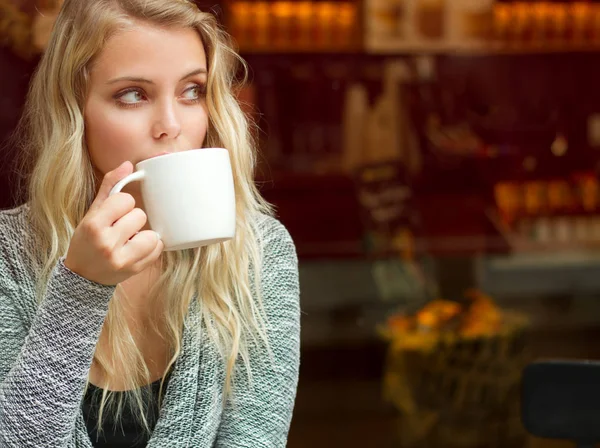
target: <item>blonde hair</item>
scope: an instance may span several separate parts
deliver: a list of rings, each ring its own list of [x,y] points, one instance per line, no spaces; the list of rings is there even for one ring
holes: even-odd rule
[[[154,329],[167,341],[171,356],[165,376],[180,354],[184,321],[192,299],[198,297],[203,328],[218,348],[226,364],[225,396],[230,395],[236,359],[240,358],[249,367],[249,346],[253,343],[267,343],[258,274],[261,263],[260,240],[254,217],[260,213],[270,213],[270,207],[261,197],[254,184],[255,153],[250,126],[235,97],[237,68],[247,69],[213,15],[202,12],[192,3],[185,0],[66,0],[58,17],[47,49],[32,80],[25,111],[20,127],[25,133],[20,139],[30,213],[36,236],[34,255],[39,271],[38,300],[42,300],[52,271],[59,259],[66,254],[72,234],[94,199],[97,183],[86,147],[83,111],[90,65],[110,36],[139,22],[165,27],[189,27],[197,30],[205,48],[208,63],[207,104],[209,126],[205,146],[226,147],[230,152],[234,174],[237,206],[236,236],[233,240],[204,248],[163,253],[161,276],[151,291],[151,298],[163,306],[163,332],[156,321]],[[112,395],[107,389],[118,371],[130,391],[125,395],[137,409],[136,415],[149,431],[145,415],[147,405],[138,386],[150,383],[150,373],[123,316],[126,299],[118,286],[105,322],[111,360],[96,352],[95,360],[106,374],[98,426],[102,429],[102,414]],[[120,415],[122,404],[120,399],[115,414]]]

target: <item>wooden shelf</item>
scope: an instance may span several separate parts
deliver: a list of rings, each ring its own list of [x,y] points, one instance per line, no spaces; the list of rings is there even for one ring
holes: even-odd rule
[[[365,53],[385,55],[404,54],[442,54],[477,55],[510,55],[577,53],[589,53],[600,52],[600,42],[595,44],[571,44],[567,43],[545,44],[494,42],[467,42],[463,43],[443,41],[425,41],[421,42],[389,41],[380,41],[366,42],[365,47]]]
[[[282,56],[305,55],[309,56],[330,55],[384,56],[417,55],[422,54],[443,55],[485,56],[490,55],[526,55],[549,54],[588,53],[600,53],[600,44],[554,44],[550,45],[536,44],[510,44],[498,42],[457,43],[443,42],[423,42],[419,43],[401,42],[383,42],[367,43],[364,48],[354,47],[318,48],[302,47],[298,48],[294,47],[240,47],[239,52],[245,56]]]
[[[239,53],[247,55],[265,55],[273,54],[271,55],[304,54],[356,54],[363,53],[362,48],[354,46],[342,46],[320,47],[260,47],[240,46]]]

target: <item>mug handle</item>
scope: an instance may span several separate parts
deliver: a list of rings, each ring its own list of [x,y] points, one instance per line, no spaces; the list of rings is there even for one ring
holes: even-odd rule
[[[110,196],[121,191],[125,186],[131,182],[141,180],[145,178],[145,170],[141,170],[133,173],[120,180],[110,191],[109,196]]]
[[[121,191],[123,187],[131,182],[141,180],[145,178],[145,171],[141,170],[133,173],[127,176],[118,182],[110,191],[109,196],[110,196]],[[159,239],[161,238],[160,234],[156,233]]]

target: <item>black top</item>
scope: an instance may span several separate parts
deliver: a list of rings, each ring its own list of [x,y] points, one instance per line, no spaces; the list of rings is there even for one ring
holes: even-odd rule
[[[94,448],[146,448],[149,438],[149,434],[135,417],[129,405],[124,406],[120,419],[116,423],[110,412],[105,412],[102,425],[103,431],[99,435],[97,430],[98,414],[103,390],[90,383],[82,405],[84,418],[91,441]],[[151,402],[146,417],[151,431],[153,431],[158,418],[160,408],[158,400],[161,378],[153,383],[143,387],[144,392],[151,391]],[[166,375],[162,397],[164,398],[170,374]],[[117,396],[125,392],[114,392],[116,401],[121,397]]]

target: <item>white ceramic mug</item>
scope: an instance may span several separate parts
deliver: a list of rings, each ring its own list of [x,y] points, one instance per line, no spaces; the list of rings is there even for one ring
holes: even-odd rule
[[[228,150],[221,148],[202,148],[171,153],[142,161],[136,164],[136,171],[118,182],[111,191],[111,195],[120,191],[127,183],[141,180],[141,192],[150,227],[160,235],[167,251],[180,250],[204,246],[228,240],[235,236],[235,198],[233,177]]]

